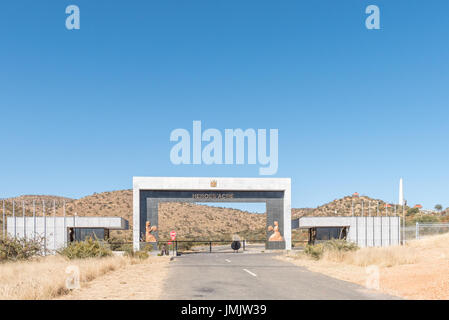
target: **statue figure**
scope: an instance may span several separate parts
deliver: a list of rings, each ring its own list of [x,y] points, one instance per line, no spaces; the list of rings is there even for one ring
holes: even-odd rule
[[[268,241],[284,241],[284,239],[280,233],[279,230],[279,226],[278,221],[274,221],[274,226],[275,227],[271,226],[268,227],[268,231],[273,231],[274,233],[269,237]]]
[[[157,231],[157,226],[152,226],[150,227],[151,224],[150,221],[146,221],[146,242],[157,242],[155,236],[151,233]]]

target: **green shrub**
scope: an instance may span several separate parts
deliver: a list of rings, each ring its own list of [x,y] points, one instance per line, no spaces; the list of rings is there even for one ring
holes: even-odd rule
[[[304,250],[304,253],[309,256],[317,260],[318,260],[322,257],[324,250],[323,245],[321,244],[317,244],[315,245],[307,245]]]
[[[142,249],[138,251],[134,251],[133,248],[134,247],[130,244],[127,244],[123,246],[123,247],[126,256],[141,259],[147,259],[149,256],[149,252],[153,250],[153,246],[150,244],[145,244],[142,248]]]
[[[329,250],[344,251],[344,252],[349,251],[354,251],[358,249],[358,247],[355,243],[346,241],[347,240],[339,240],[336,239],[324,242],[323,242],[325,250]]]
[[[112,252],[105,244],[101,243],[97,240],[93,240],[92,238],[88,238],[87,240],[73,243],[69,245],[63,249],[59,251],[60,254],[70,259],[80,259],[98,257],[104,257],[111,256]]]
[[[198,243],[191,241],[178,241],[177,244],[177,250],[180,251],[187,251],[191,249],[194,245],[202,245],[202,243]],[[171,251],[174,245],[176,246],[175,242],[173,240],[172,245],[168,245],[167,243],[162,243],[162,241],[159,245],[159,250],[162,250],[164,244],[166,244],[166,246],[167,250]],[[204,245],[207,244],[207,245],[210,243],[206,242],[205,241]]]
[[[145,251],[142,250],[134,252],[133,257],[140,259],[146,259],[150,256],[149,255],[148,251]]]
[[[304,250],[305,254],[317,260],[321,259],[325,251],[336,251],[343,252],[354,251],[358,249],[358,247],[355,243],[349,242],[345,240],[339,240],[333,239],[335,240],[331,240],[312,245],[307,245]]]
[[[132,249],[130,250],[125,251],[125,255],[132,258],[145,259],[146,259],[150,256],[149,255],[148,251],[143,250],[135,251],[132,250]]]
[[[132,252],[133,254],[133,245],[131,244],[125,244],[121,246],[120,250],[117,251],[124,251],[125,253],[125,255],[131,255]]]
[[[36,256],[40,256],[44,254],[43,239],[39,238],[40,239],[33,240],[22,238],[13,238],[8,236],[4,239],[0,239],[0,262],[11,261],[26,260]]]
[[[112,237],[108,239],[107,242],[109,246],[110,250],[115,251],[124,251],[123,248],[124,244],[125,246],[125,241],[126,240],[113,237]]]
[[[145,243],[141,244],[141,250],[144,251],[149,252],[153,251],[153,245],[150,243]]]

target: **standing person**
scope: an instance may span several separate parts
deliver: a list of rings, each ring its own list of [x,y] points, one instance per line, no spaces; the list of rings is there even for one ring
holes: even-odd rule
[[[168,256],[169,254],[167,247],[168,246],[164,243],[162,247],[161,254],[162,257],[164,254]]]

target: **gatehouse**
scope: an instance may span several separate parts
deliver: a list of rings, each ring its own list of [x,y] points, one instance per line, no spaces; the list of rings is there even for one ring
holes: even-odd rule
[[[266,221],[267,225],[266,244],[266,249],[291,249],[291,178],[217,178],[165,177],[133,177],[133,250],[140,250],[142,242],[158,242],[158,205],[162,202],[260,202],[266,203]]]

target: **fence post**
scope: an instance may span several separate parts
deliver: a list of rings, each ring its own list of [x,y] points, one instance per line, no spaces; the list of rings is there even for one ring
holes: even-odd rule
[[[66,204],[64,199],[63,204],[63,231],[64,229],[63,239],[64,245],[63,243],[64,248],[67,244],[67,235],[66,218]]]
[[[418,239],[419,239],[419,222],[416,222],[416,223],[415,238]]]
[[[25,206],[25,201],[22,201],[22,207],[23,229],[23,237],[25,241],[26,239],[26,223]]]
[[[406,222],[405,209],[406,202],[402,204],[402,244],[405,245],[406,241],[406,237],[405,228],[406,224],[404,223]]]
[[[391,238],[391,216],[388,216],[388,220],[389,224],[388,223],[389,229],[389,246],[391,246],[392,239]]]
[[[14,239],[18,238],[17,237],[17,231],[16,233],[17,229],[16,223],[15,208],[15,202],[13,199],[12,208],[13,215],[14,227]]]
[[[3,200],[3,220],[2,220],[3,222],[2,227],[3,235],[3,239],[6,239],[6,228],[5,211],[5,200]]]
[[[210,254],[212,251],[212,245],[211,247],[212,242],[210,240]]]
[[[42,200],[42,212],[43,216],[44,232],[44,254],[46,257],[47,253],[47,226],[46,221],[45,204],[45,200]]]
[[[53,247],[54,253],[56,250],[56,201],[54,198],[53,203],[53,236]]]
[[[36,230],[37,232],[36,223],[36,209],[35,200],[33,200],[33,238],[35,242],[36,238]]]
[[[383,228],[384,224],[383,223],[383,218],[381,214],[380,217],[380,227],[381,225],[380,230],[380,246],[383,247]]]

